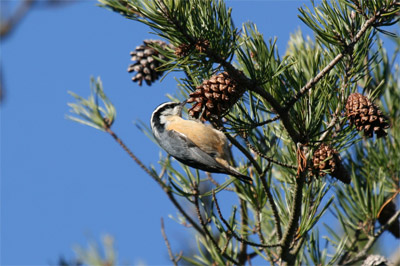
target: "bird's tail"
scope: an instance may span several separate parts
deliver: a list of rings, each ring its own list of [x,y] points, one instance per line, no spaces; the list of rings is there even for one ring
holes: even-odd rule
[[[226,173],[235,177],[246,183],[251,184],[252,184],[252,179],[249,177],[241,173],[235,168],[229,164],[227,160],[220,158],[215,158],[215,159],[218,164],[218,172],[222,173]]]
[[[242,181],[248,184],[252,184],[253,182],[251,178],[243,174],[242,174],[238,171],[232,167],[230,167],[229,170],[230,170],[230,174]]]

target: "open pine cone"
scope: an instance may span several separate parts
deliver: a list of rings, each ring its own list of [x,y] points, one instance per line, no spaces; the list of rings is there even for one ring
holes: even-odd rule
[[[355,124],[357,131],[364,131],[365,136],[369,137],[373,137],[374,132],[378,138],[388,135],[385,129],[389,128],[389,124],[386,122],[387,118],[383,114],[379,107],[377,106],[366,97],[358,93],[352,93],[348,98],[346,105],[346,114],[349,120],[351,125]]]
[[[128,68],[128,72],[137,72],[132,79],[134,82],[138,82],[139,86],[142,86],[143,79],[149,86],[161,76],[165,73],[156,69],[162,64],[158,60],[154,59],[157,57],[162,60],[166,58],[159,53],[153,48],[148,45],[155,44],[155,43],[159,45],[164,48],[168,46],[164,41],[158,40],[144,40],[143,44],[136,47],[135,51],[130,53],[132,62],[133,60],[135,64],[131,64]]]
[[[343,183],[350,184],[351,180],[349,175],[347,171],[343,165],[342,166],[341,158],[338,152],[334,149],[326,144],[322,143],[318,149],[314,152],[312,160],[313,164],[312,175],[318,175],[322,177],[326,175],[326,170],[328,170],[331,176],[336,178],[343,182]]]
[[[245,90],[238,86],[237,82],[230,77],[226,71],[217,75],[212,76],[209,80],[204,80],[202,84],[196,88],[196,90],[189,95],[188,103],[195,103],[189,110],[189,114],[193,117],[200,118],[203,120],[208,120],[212,116],[222,117],[237,101],[243,94]]]

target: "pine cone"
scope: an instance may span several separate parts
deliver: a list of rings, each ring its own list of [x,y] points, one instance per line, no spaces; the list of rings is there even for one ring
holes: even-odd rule
[[[158,40],[144,40],[144,43],[141,45],[136,47],[135,51],[131,52],[131,60],[135,62],[128,67],[128,72],[137,72],[131,81],[137,82],[141,87],[143,79],[149,86],[161,76],[165,73],[156,69],[162,64],[158,60],[154,59],[157,57],[163,60],[166,58],[159,53],[153,48],[148,46],[155,43],[159,45],[163,48],[166,48],[168,45],[164,41]]]
[[[343,182],[343,183],[350,184],[351,181],[350,176],[345,168],[341,162],[341,158],[338,152],[334,149],[326,144],[322,143],[318,149],[314,152],[312,160],[313,164],[313,168],[311,172],[312,175],[318,175],[322,177],[326,175],[326,170],[329,170],[331,176],[336,178]]]
[[[213,76],[208,80],[203,81],[202,85],[198,86],[194,92],[189,95],[188,103],[196,103],[189,109],[189,113],[192,117],[199,118],[199,117],[203,120],[208,120],[212,116],[222,117],[237,101],[243,94],[245,90],[239,87],[236,81],[230,78],[227,72],[224,72]]]
[[[379,107],[377,106],[366,97],[358,93],[352,93],[348,98],[346,105],[346,115],[350,121],[350,125],[355,125],[357,130],[360,131],[364,130],[364,134],[368,137],[372,137],[374,132],[378,138],[388,135],[385,129],[389,128],[389,124],[386,122],[387,118],[383,114]]]
[[[392,200],[390,201],[382,210],[378,218],[379,223],[382,225],[386,224],[390,219],[396,212],[396,207]],[[400,221],[398,217],[397,220],[388,227],[388,231],[392,233],[396,238],[400,238]]]

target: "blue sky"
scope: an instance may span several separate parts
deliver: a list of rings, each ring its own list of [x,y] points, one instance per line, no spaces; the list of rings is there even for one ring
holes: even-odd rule
[[[97,240],[104,234],[114,235],[120,263],[170,264],[160,230],[160,218],[164,217],[166,230],[176,252],[183,247],[182,241],[188,236],[182,233],[182,228],[167,216],[178,213],[157,184],[147,176],[107,134],[65,119],[69,109],[66,103],[75,101],[66,91],[72,91],[84,97],[89,95],[89,76],[101,77],[105,91],[117,109],[117,117],[113,129],[146,165],[156,164],[161,150],[134,126],[137,121],[148,122],[153,109],[159,104],[167,100],[164,94],[176,92],[174,73],[150,87],[145,85],[141,87],[131,81],[131,75],[126,70],[130,62],[129,53],[145,39],[156,38],[146,26],[126,19],[117,14],[96,6],[96,1],[83,1],[58,8],[38,8],[29,13],[10,38],[1,43],[1,56],[6,94],[1,110],[1,265],[43,265],[57,262],[60,255],[70,258],[74,255],[72,248],[76,243],[85,246],[89,239]],[[227,1],[233,9],[233,16],[237,27],[247,21],[254,21],[266,39],[277,36],[280,53],[284,52],[289,35],[301,27],[305,33],[309,32],[299,19],[297,9],[306,1]]]

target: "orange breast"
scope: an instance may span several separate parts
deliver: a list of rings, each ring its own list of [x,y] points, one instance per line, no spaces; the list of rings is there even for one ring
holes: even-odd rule
[[[173,130],[182,133],[194,143],[201,149],[206,152],[211,154],[216,152],[216,157],[229,161],[229,152],[227,152],[227,140],[224,134],[208,125],[203,124],[199,122],[190,120],[185,120],[177,116],[167,118],[168,122],[167,126],[167,130]]]

